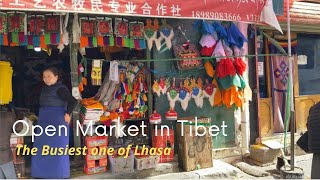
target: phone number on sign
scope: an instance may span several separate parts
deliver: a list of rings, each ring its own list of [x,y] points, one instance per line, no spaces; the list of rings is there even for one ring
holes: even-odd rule
[[[198,11],[192,11],[192,15],[194,18],[198,18],[213,19],[217,19],[233,21],[241,21],[241,17],[240,14],[230,13],[222,13],[214,12]]]

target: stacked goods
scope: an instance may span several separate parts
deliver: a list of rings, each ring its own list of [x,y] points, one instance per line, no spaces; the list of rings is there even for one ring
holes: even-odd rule
[[[23,156],[21,155],[17,155],[17,146],[22,146],[24,145],[24,141],[23,137],[19,137],[14,135],[12,135],[10,141],[10,146],[13,154],[13,158],[14,168],[15,166],[17,176],[19,179],[24,177],[25,175],[25,161]]]
[[[80,112],[80,117],[83,123],[86,124],[90,123],[91,122],[96,122],[100,121],[100,117],[103,115],[104,109],[101,103],[92,99],[85,99],[81,101],[82,107],[81,105]]]
[[[116,150],[113,156],[108,156],[110,168],[112,172],[113,175],[117,174],[121,174],[132,173],[134,172],[134,154],[132,150],[131,149],[127,157],[118,155],[118,153]]]
[[[135,153],[135,168],[138,170],[142,170],[147,169],[156,168],[160,160],[160,156],[156,155],[146,155],[144,151],[143,153],[143,148],[139,147],[137,148],[139,149],[133,148],[132,149]]]
[[[159,130],[155,130],[152,136],[152,146],[156,148],[172,148],[170,149],[170,153],[169,155],[165,155],[164,152],[160,157],[160,163],[169,162],[173,161],[174,159],[174,131],[175,130],[169,129],[169,133],[167,129],[163,129],[163,131],[161,135],[161,130],[157,129]]]
[[[213,166],[212,155],[212,138],[209,133],[209,129],[211,125],[211,119],[206,117],[197,118],[197,122],[193,116],[188,118],[181,118],[181,120],[187,120],[191,123],[184,123],[183,128],[181,123],[177,124],[177,133],[181,135],[178,136],[178,149],[179,165],[186,171],[191,171],[199,169],[208,168]],[[196,130],[200,134],[204,134],[204,136],[196,136],[195,134]],[[195,123],[199,124],[199,128],[197,129]],[[183,129],[183,135],[182,132],[182,127]]]
[[[85,158],[86,162],[84,168],[85,173],[89,175],[94,174],[106,172],[107,162],[107,153],[108,138],[107,136],[103,137],[93,136],[86,136],[85,138],[85,142],[86,146],[88,149],[88,151]]]
[[[0,61],[0,75],[1,79],[0,84],[0,105],[2,105],[9,104],[12,100],[12,94],[13,96],[12,89],[12,80],[13,70],[9,62]]]

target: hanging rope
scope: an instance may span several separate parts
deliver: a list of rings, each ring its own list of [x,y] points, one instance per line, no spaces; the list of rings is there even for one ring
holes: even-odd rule
[[[172,61],[189,60],[197,60],[200,58],[198,57],[196,58],[190,58],[186,59],[178,58],[160,59],[152,59],[146,60],[148,59],[143,59],[125,60],[118,60],[121,62],[149,62]],[[261,54],[257,55],[253,55],[237,56],[225,56],[207,57],[199,57],[203,60],[211,60],[217,58],[236,58],[247,57],[245,58],[258,57],[275,56],[283,56],[286,54]],[[100,60],[106,62],[111,62],[111,60]],[[93,60],[95,59],[85,58],[88,60]]]

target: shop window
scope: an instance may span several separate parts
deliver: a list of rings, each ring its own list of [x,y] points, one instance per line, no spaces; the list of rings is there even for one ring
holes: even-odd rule
[[[304,34],[298,34],[298,41],[297,52],[298,56],[305,55],[306,59],[304,62],[300,61],[298,66],[299,84],[299,94],[302,95],[311,95],[320,94],[320,86],[318,85],[320,82],[320,70],[319,72],[320,65],[320,61],[318,58],[320,54],[319,50],[318,50],[320,46],[320,35]]]
[[[284,0],[273,0],[273,9],[276,15],[283,15],[284,13]]]
[[[315,43],[320,41],[320,36],[312,35],[298,34],[298,38],[297,53],[299,57],[299,55],[303,55],[307,56],[307,63],[305,64],[299,64],[299,69],[313,69],[315,65],[315,60],[317,44],[318,43]]]

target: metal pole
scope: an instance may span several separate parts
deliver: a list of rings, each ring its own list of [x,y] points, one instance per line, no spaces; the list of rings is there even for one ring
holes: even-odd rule
[[[258,65],[258,56],[257,37],[257,30],[256,25],[254,25],[255,39],[254,38],[255,46],[254,44],[255,50],[255,65],[256,75],[255,73],[256,79],[256,92],[254,92],[258,95],[256,95],[257,99],[257,107],[258,123],[258,138],[257,143],[261,143],[262,141],[261,132],[261,128],[260,111],[260,99],[259,86],[259,82]]]
[[[295,124],[294,113],[293,94],[293,75],[292,69],[293,71],[292,65],[293,65],[292,61],[291,46],[291,28],[290,23],[291,25],[290,12],[290,0],[287,0],[286,4],[287,8],[286,7],[287,13],[287,27],[288,45],[288,52],[289,68],[290,72],[289,73],[290,83],[291,81],[290,86],[291,86],[289,90],[291,95],[290,98],[290,102],[291,106],[290,108],[291,114],[290,112],[291,128],[290,127],[291,134],[291,159],[290,157],[291,170],[293,171],[295,167],[294,166],[294,146]]]

